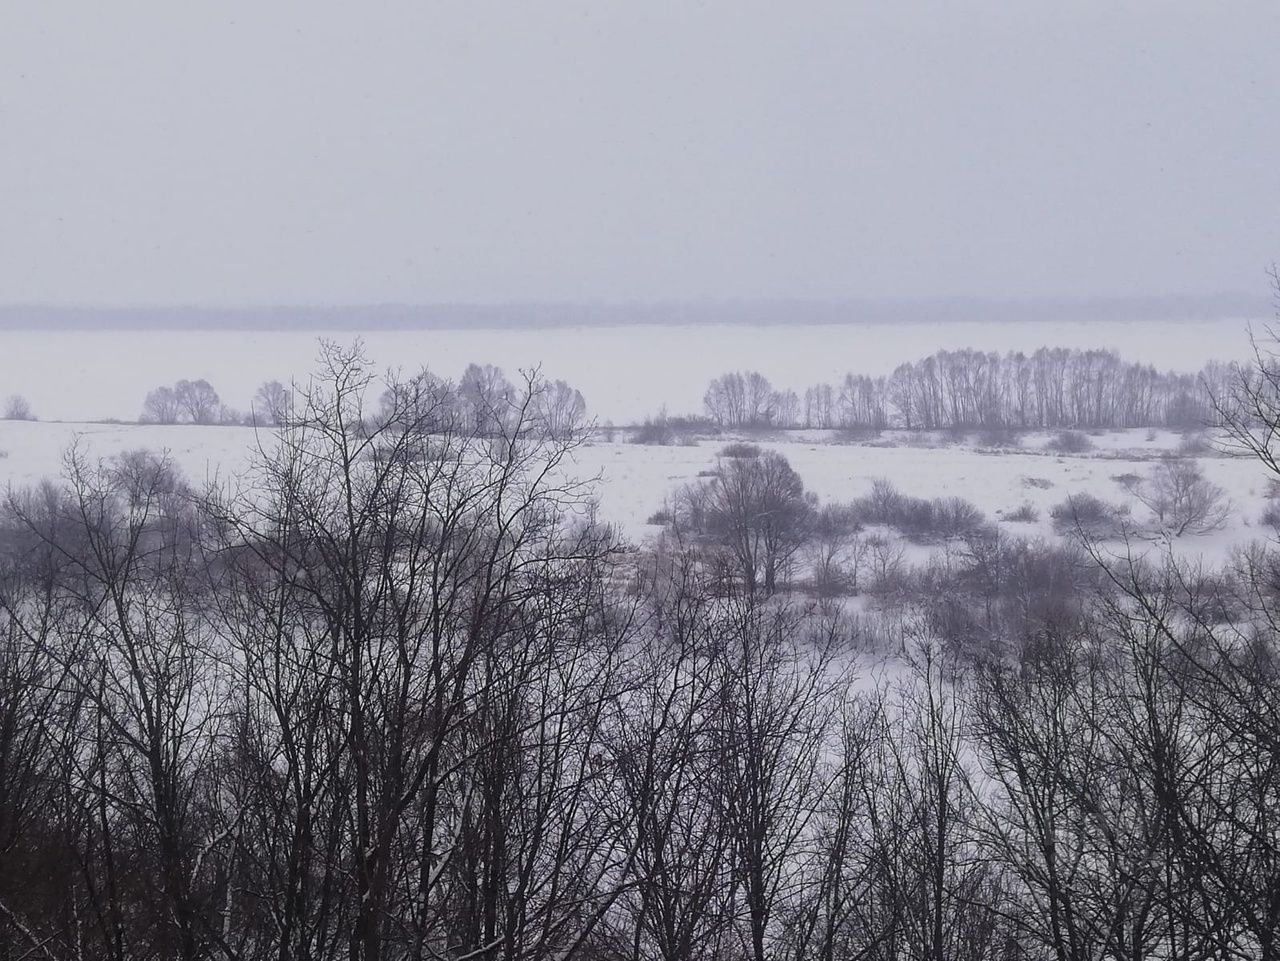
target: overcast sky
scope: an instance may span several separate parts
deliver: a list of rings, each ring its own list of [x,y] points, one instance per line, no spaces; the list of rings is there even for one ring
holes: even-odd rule
[[[0,11],[0,303],[228,305],[936,296],[1037,297],[1265,292],[1264,266],[1280,255],[1280,2],[906,2],[691,2],[340,0],[217,2],[14,2]]]

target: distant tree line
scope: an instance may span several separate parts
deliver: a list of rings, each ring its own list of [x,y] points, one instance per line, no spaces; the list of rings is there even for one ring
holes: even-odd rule
[[[1213,401],[1235,377],[1232,366],[1212,361],[1198,374],[1163,373],[1148,365],[1125,361],[1114,351],[1042,348],[1030,354],[1020,352],[940,351],[919,361],[902,364],[886,377],[849,374],[838,384],[814,384],[800,397],[792,390],[776,390],[762,374],[753,371],[725,373],[711,382],[703,399],[707,416],[721,428],[838,428],[931,430],[1165,427],[1182,428],[1202,426],[1213,417]]]
[[[387,411],[403,400],[398,394],[433,398],[437,415],[443,419],[461,418],[474,429],[494,434],[513,410],[530,401],[534,406],[531,412],[544,432],[559,435],[577,429],[587,418],[587,407],[581,393],[561,380],[543,382],[539,377],[537,393],[529,395],[530,379],[518,386],[512,383],[499,367],[471,364],[456,384],[425,371],[388,389],[381,403]],[[146,395],[140,420],[145,423],[166,424],[241,424],[283,427],[293,412],[294,390],[275,380],[263,383],[255,393],[250,410],[245,413],[223,404],[217,390],[206,380],[184,380],[154,389]]]

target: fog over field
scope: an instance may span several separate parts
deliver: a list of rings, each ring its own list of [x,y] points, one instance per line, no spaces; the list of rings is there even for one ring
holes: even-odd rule
[[[551,379],[563,378],[582,391],[595,418],[620,424],[635,423],[665,403],[673,412],[699,412],[707,382],[725,370],[760,370],[777,385],[801,391],[815,381],[838,381],[847,373],[880,376],[936,350],[1032,351],[1043,346],[1116,350],[1123,358],[1185,373],[1196,373],[1209,358],[1230,361],[1249,357],[1249,326],[1264,331],[1266,314],[1246,318],[1028,323],[965,320],[807,325],[652,325],[405,330],[61,330],[0,330],[0,389],[25,395],[44,418],[62,420],[137,419],[147,390],[179,378],[210,380],[227,403],[244,409],[263,380],[304,380],[314,365],[320,337],[342,343],[361,339],[374,365],[411,370],[424,366],[443,376],[457,379],[469,363],[493,363],[510,373],[537,366]]]
[[[0,961],[1280,961],[1280,3],[1074,0],[538,0],[221,0],[217,4],[63,0],[0,7]]]

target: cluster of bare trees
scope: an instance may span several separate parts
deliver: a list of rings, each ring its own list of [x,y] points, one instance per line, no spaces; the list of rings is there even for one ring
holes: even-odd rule
[[[707,481],[685,487],[676,493],[670,527],[675,536],[717,546],[706,558],[716,571],[720,592],[732,592],[736,587],[747,595],[774,593],[796,554],[807,541],[817,498],[805,492],[803,482],[783,455],[748,444],[735,444],[726,448]]]
[[[772,426],[793,426],[801,414],[800,401],[794,391],[777,391],[763,375],[755,371],[727,373],[713,380],[704,395],[704,407],[708,416],[720,427],[733,429]]]
[[[778,391],[758,372],[727,373],[712,382],[703,401],[707,415],[724,428],[780,427],[787,428],[1022,429],[1160,427],[1198,427],[1213,419],[1213,400],[1233,383],[1238,373],[1234,367],[1212,361],[1197,375],[1157,371],[1153,366],[1123,361],[1114,351],[1042,348],[1029,355],[1021,352],[940,351],[919,361],[903,364],[887,377],[848,374],[839,384],[818,384],[807,389],[801,399],[792,391]]]
[[[973,688],[975,738],[990,799],[974,832],[981,849],[1003,864],[1023,896],[1011,901],[1006,912],[1029,939],[1061,957],[1156,958],[1280,958],[1280,829],[1274,815],[1280,804],[1276,655],[1273,589],[1254,568],[1249,579],[1256,622],[1249,630],[1209,625],[1209,607],[1172,568],[1156,577],[1129,571],[1081,635],[1048,639],[1023,669],[994,668],[981,672]]]
[[[587,942],[617,898],[617,880],[633,861],[598,765],[616,723],[630,621],[601,593],[612,542],[576,511],[585,506],[583,489],[558,469],[577,436],[550,438],[535,414],[544,387],[532,380],[495,435],[478,433],[425,391],[397,384],[376,413],[369,404],[370,373],[359,355],[329,350],[325,369],[240,489],[190,491],[165,462],[142,452],[101,464],[71,452],[65,482],[14,495],[6,508],[0,612],[0,941],[6,956],[101,957],[421,957],[425,954],[547,957]]]
[[[430,397],[436,420],[484,434],[497,435],[508,429],[509,422],[522,411],[528,411],[542,433],[560,437],[578,431],[587,421],[587,408],[581,393],[562,380],[549,381],[534,372],[514,385],[497,366],[470,364],[457,384],[425,371],[388,386],[382,399],[384,416],[390,416],[407,399]],[[296,389],[275,380],[262,383],[255,393],[247,415],[223,404],[214,388],[206,380],[181,380],[171,387],[160,387],[146,395],[141,422],[163,424],[244,424],[277,427],[286,426],[293,414]],[[537,391],[530,391],[531,382],[537,383]]]
[[[171,386],[163,386],[149,392],[144,399],[140,422],[169,425],[182,423],[202,425],[220,424],[227,425],[247,424],[273,427],[285,424],[292,402],[292,391],[278,380],[271,380],[260,385],[253,397],[250,411],[246,414],[224,404],[215,388],[206,380],[200,379],[193,381],[184,379]]]
[[[587,959],[749,961],[1280,958],[1280,686],[1272,554],[1242,556],[1231,617],[1177,567],[1095,568],[1096,591],[1073,586],[1071,611],[1030,609],[1063,593],[1043,554],[971,531],[962,565],[928,573],[936,610],[911,625],[912,655],[891,681],[860,685],[848,669],[860,622],[777,595],[779,567],[800,547],[792,529],[837,532],[845,521],[816,509],[786,460],[751,447],[732,448],[686,507],[755,585],[729,591],[697,545],[631,553],[592,519],[590,487],[574,479],[568,462],[583,433],[548,429],[545,408],[559,391],[533,376],[484,419],[456,404],[453,388],[425,375],[379,387],[360,353],[328,347],[320,373],[293,399],[277,440],[235,484],[196,492],[163,459],[139,451],[103,463],[69,451],[64,482],[12,493],[0,514],[0,957],[74,959]],[[1017,634],[1018,646],[967,657],[938,653],[948,602],[962,590],[976,632]],[[883,511],[907,510],[882,491]]]
[[[167,424],[188,423],[204,425],[219,423],[238,422],[239,416],[224,406],[217,392],[208,381],[203,379],[191,380],[183,379],[170,386],[162,386],[149,392],[144,400],[141,420],[148,423]]]

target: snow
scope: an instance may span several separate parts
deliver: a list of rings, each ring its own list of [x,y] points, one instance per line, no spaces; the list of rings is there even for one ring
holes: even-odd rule
[[[1091,436],[1096,449],[1081,455],[1056,455],[1040,449],[1048,435],[1026,435],[1020,448],[996,451],[969,445],[905,446],[902,435],[887,434],[877,442],[854,444],[833,443],[818,432],[806,432],[801,438],[762,443],[783,453],[822,502],[845,501],[866,494],[875,480],[884,477],[909,496],[958,497],[971,501],[993,521],[1028,501],[1040,513],[1037,522],[1001,522],[1001,527],[1012,535],[1053,537],[1049,510],[1072,494],[1090,492],[1108,502],[1131,506],[1134,521],[1145,521],[1148,511],[1115,479],[1122,474],[1147,475],[1159,456],[1177,448],[1179,435],[1161,431],[1150,441],[1144,429]],[[77,441],[89,456],[104,458],[135,448],[162,450],[195,482],[227,477],[244,468],[256,443],[271,444],[271,434],[240,427],[217,427],[0,422],[0,484],[27,485],[61,473],[63,452]],[[581,478],[599,477],[600,519],[614,524],[632,542],[641,543],[659,530],[646,522],[672,492],[712,467],[725,440],[701,442],[695,446],[654,447],[592,440],[575,452],[571,471]],[[1222,561],[1233,547],[1274,535],[1258,521],[1267,504],[1268,475],[1260,465],[1249,459],[1203,456],[1198,460],[1207,478],[1225,489],[1234,504],[1228,527],[1208,535],[1180,537],[1173,546],[1181,556],[1213,564]]]
[[[269,431],[255,432],[253,428],[179,425],[171,426],[127,424],[123,425],[0,421],[0,485],[25,486],[62,475],[64,454],[75,443],[88,458],[106,460],[126,451],[143,448],[166,453],[189,480],[199,483],[229,476],[247,466],[253,446],[260,441],[267,447],[273,442]]]
[[[1110,503],[1129,505],[1134,522],[1144,522],[1150,513],[1115,477],[1128,473],[1146,477],[1159,457],[1177,448],[1179,435],[1161,431],[1149,442],[1146,430],[1128,430],[1092,437],[1096,450],[1080,455],[1049,454],[1038,448],[1049,435],[1027,435],[1021,448],[997,451],[964,445],[920,447],[781,441],[759,445],[781,451],[821,502],[846,501],[867,494],[875,480],[885,478],[905,494],[920,497],[959,497],[974,503],[992,522],[1028,501],[1040,515],[1036,522],[1004,522],[1000,526],[1012,535],[1054,537],[1049,511],[1071,495],[1089,492]],[[593,443],[578,452],[577,463],[582,474],[602,477],[601,514],[634,540],[641,540],[658,530],[645,522],[673,489],[697,479],[698,472],[712,468],[724,441],[705,441],[690,447],[639,447],[635,445]],[[1253,459],[1205,456],[1198,459],[1207,478],[1224,489],[1234,505],[1228,526],[1209,535],[1180,537],[1173,546],[1180,556],[1213,564],[1225,559],[1233,547],[1274,535],[1257,521],[1267,504],[1267,472]]]
[[[17,392],[29,398],[37,414],[46,420],[135,419],[149,389],[184,378],[210,380],[228,406],[245,409],[262,381],[302,378],[315,366],[319,336],[345,344],[361,336],[375,365],[415,370],[424,365],[455,379],[469,362],[492,363],[512,372],[540,364],[548,377],[565,379],[584,393],[594,417],[633,424],[665,403],[672,412],[697,412],[708,380],[730,369],[757,369],[780,387],[802,391],[815,382],[840,380],[845,373],[886,374],[899,364],[942,349],[1033,350],[1039,347],[1114,348],[1127,358],[1174,370],[1197,371],[1210,359],[1233,360],[1248,356],[1247,322],[1241,318],[1209,321],[1152,321],[1055,323],[961,322],[823,325],[563,327],[307,333],[303,331],[0,331],[0,398]]]

